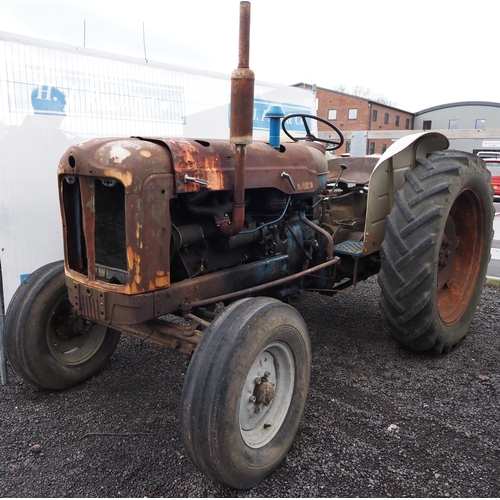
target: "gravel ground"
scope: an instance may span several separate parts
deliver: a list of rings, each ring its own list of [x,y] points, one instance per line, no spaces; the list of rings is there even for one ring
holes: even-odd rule
[[[485,287],[476,317],[465,340],[448,355],[437,357],[412,353],[395,342],[384,332],[377,304],[379,289],[374,277],[356,288],[332,298],[304,292],[294,303],[308,324],[313,348],[312,380],[308,405],[295,442],[281,467],[251,491],[237,491],[217,485],[199,473],[186,458],[178,430],[178,409],[185,368],[182,357],[171,351],[124,336],[109,366],[101,374],[81,385],[60,394],[30,388],[9,370],[10,384],[0,388],[0,495],[7,497],[413,497],[500,497],[499,461],[500,457],[500,368],[498,358],[500,350],[500,288]]]

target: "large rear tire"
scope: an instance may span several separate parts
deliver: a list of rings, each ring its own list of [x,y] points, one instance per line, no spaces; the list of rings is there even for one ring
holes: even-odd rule
[[[199,470],[217,482],[238,489],[246,489],[255,486],[280,464],[292,444],[305,407],[309,383],[311,360],[310,345],[306,325],[298,312],[291,306],[270,298],[246,298],[232,304],[217,317],[206,330],[194,354],[186,374],[181,401],[180,423],[184,446],[191,461]]]
[[[394,206],[386,221],[386,234],[381,249],[382,265],[378,280],[381,288],[380,307],[388,330],[397,340],[416,351],[447,352],[465,336],[475,313],[485,279],[492,241],[494,211],[489,173],[481,159],[470,154],[454,151],[433,153],[428,159],[418,159],[415,168],[406,171],[404,185],[396,192]]]
[[[101,371],[108,362],[114,352],[120,337],[120,332],[86,320],[75,315],[72,310],[68,295],[62,262],[55,262],[42,267],[30,275],[19,287],[9,305],[6,316],[4,338],[6,354],[13,369],[27,382],[37,387],[52,390],[62,390],[80,383]]]

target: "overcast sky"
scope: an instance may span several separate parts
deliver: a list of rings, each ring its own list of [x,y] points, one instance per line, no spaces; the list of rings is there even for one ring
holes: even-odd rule
[[[251,35],[250,66],[259,81],[288,84],[305,82],[328,88],[343,86],[349,91],[355,84],[366,87],[390,100],[396,107],[413,112],[441,104],[462,101],[500,101],[498,60],[499,42],[497,23],[500,18],[500,3],[496,0],[465,2],[442,0],[252,0],[251,5]],[[0,30],[83,47],[85,19],[85,45],[90,48],[144,58],[143,23],[145,27],[146,55],[148,59],[230,74],[237,65],[239,0],[176,0],[102,1],[87,0],[83,1],[0,1]]]

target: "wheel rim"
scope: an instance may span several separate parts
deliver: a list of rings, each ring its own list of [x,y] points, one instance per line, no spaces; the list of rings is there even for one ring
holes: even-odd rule
[[[67,365],[76,365],[81,364],[92,358],[103,344],[107,330],[106,326],[90,322],[72,314],[71,304],[67,298],[59,302],[52,315],[47,328],[47,340],[50,352],[55,359],[60,362]]]
[[[467,308],[475,291],[483,252],[485,237],[484,231],[485,223],[485,218],[480,197],[475,190],[468,188],[460,193],[453,205],[447,220],[439,251],[437,285],[437,300],[439,316],[445,325],[452,325],[459,321]]]
[[[252,448],[261,448],[270,442],[278,432],[285,419],[293,397],[295,377],[295,363],[292,351],[288,345],[282,342],[273,342],[260,353],[252,364],[245,381],[241,396],[239,419],[241,436],[246,444]]]

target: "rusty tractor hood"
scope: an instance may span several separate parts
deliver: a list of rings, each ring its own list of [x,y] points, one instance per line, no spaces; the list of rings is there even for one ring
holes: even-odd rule
[[[59,174],[114,178],[120,181],[128,193],[141,193],[143,181],[151,175],[160,174],[175,174],[174,193],[196,192],[203,188],[216,191],[234,189],[235,148],[229,141],[217,140],[202,140],[177,138],[104,138],[91,140],[76,144],[62,156],[58,171]],[[318,175],[327,174],[328,168],[323,146],[315,143],[283,143],[278,151],[264,142],[256,141],[247,147],[247,155],[245,189],[274,187],[288,194],[297,194],[316,191],[319,187]],[[282,176],[283,171],[288,175]]]
[[[167,151],[164,147],[153,142],[141,140],[136,138],[104,138],[95,139],[75,144],[61,158],[58,169],[58,174],[77,175],[117,179],[123,184],[127,193],[141,193],[143,180],[154,174],[172,173],[170,158]]]

